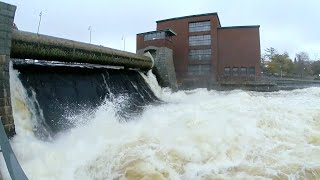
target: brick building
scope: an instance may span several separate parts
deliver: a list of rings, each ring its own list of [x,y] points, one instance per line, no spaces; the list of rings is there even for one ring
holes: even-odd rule
[[[181,17],[162,20],[157,21],[157,30],[153,31],[137,34],[137,52],[140,52],[148,47],[165,47],[172,49],[174,66],[178,85],[195,84],[193,83],[207,85],[211,83],[230,81],[235,82],[239,82],[251,80],[255,80],[261,74],[260,65],[260,43],[259,26],[244,26],[222,27],[217,13],[204,14]]]

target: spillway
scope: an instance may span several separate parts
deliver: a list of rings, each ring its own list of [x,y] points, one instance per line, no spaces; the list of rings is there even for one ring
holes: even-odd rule
[[[91,66],[79,64],[51,63],[44,61],[33,61],[27,62],[24,60],[14,60],[12,64],[12,76],[17,77],[14,82],[20,81],[23,89],[25,89],[24,96],[25,100],[24,104],[34,122],[34,130],[37,136],[43,139],[47,139],[53,137],[59,132],[67,130],[76,126],[80,123],[84,123],[90,119],[98,107],[106,100],[112,101],[118,108],[117,114],[121,121],[125,121],[139,114],[145,105],[153,103],[157,101],[156,97],[150,89],[139,72],[135,70],[128,70],[117,68],[108,68],[104,66]],[[81,114],[82,120],[74,120],[73,116]],[[13,89],[13,94],[19,89]],[[14,75],[15,70],[18,75]],[[86,120],[82,119],[86,116]]]
[[[270,92],[226,91],[222,92],[203,89],[173,92],[159,87],[152,73],[144,74],[138,72],[115,69],[90,69],[78,67],[65,69],[53,67],[40,68],[34,65],[14,66],[10,70],[11,95],[17,135],[11,141],[15,153],[29,179],[75,179],[79,180],[96,179],[179,179],[187,180],[207,179],[320,179],[320,88],[311,88],[289,91]],[[9,178],[2,160],[1,171],[5,179]]]

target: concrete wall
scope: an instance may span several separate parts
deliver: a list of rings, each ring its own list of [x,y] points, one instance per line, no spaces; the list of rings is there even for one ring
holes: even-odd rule
[[[145,48],[137,50],[137,54],[142,54],[148,51],[150,52],[154,59],[154,70],[157,72],[156,75],[160,85],[163,87],[169,87],[174,90],[177,90],[177,81],[176,77],[175,68],[173,61],[173,54],[172,49],[170,49],[166,47],[160,47],[150,46]]]
[[[10,53],[11,47],[11,43],[13,27],[13,23],[16,7],[2,2],[0,2],[0,115],[2,118],[2,122],[4,125],[7,134],[10,136],[14,135],[15,131],[14,128],[15,128],[13,119],[12,115],[11,100],[10,95],[9,72]]]

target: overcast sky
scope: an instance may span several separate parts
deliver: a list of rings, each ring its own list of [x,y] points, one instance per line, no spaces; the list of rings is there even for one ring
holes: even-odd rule
[[[48,35],[61,37],[85,42],[89,42],[89,32],[88,27],[92,26],[92,43],[122,50],[124,49],[124,42],[121,37],[125,37],[125,51],[136,52],[136,34],[142,32],[155,30],[156,26],[155,21],[168,18],[197,14],[218,12],[222,27],[223,26],[260,25],[261,51],[263,54],[265,48],[270,47],[274,47],[280,52],[287,51],[292,58],[296,53],[302,51],[307,51],[312,59],[320,59],[320,0],[163,0],[159,1],[145,0],[57,0],[1,0],[17,6],[15,21],[20,30],[36,32],[39,20],[39,13],[42,12],[42,19],[39,33]]]

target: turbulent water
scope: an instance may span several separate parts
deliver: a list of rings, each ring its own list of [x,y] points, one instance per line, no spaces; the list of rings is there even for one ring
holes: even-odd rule
[[[173,93],[166,89],[162,89],[157,86],[154,76],[150,74],[145,78],[158,97],[167,103],[147,106],[142,113],[128,122],[120,122],[116,114],[117,108],[114,102],[106,101],[96,109],[92,118],[87,124],[81,124],[70,130],[62,133],[50,142],[40,140],[33,133],[32,121],[26,99],[26,92],[13,72],[11,76],[11,87],[17,135],[12,139],[11,143],[18,158],[29,179],[37,179],[41,180],[52,179],[80,180],[93,179],[142,179],[146,180],[175,179],[189,180],[206,179],[320,179],[320,88],[311,88],[300,90],[266,93],[239,91],[218,92],[201,89],[190,91],[181,91]],[[7,175],[2,161],[1,167],[3,174]],[[81,114],[72,117],[81,121]]]
[[[41,62],[33,62],[27,63],[23,60],[14,60],[12,64],[13,71],[12,77],[16,76],[13,72],[19,72],[17,80],[11,83],[20,81],[22,85],[21,89],[25,89],[26,103],[28,108],[32,107],[31,116],[34,120],[34,124],[36,136],[46,139],[53,137],[59,132],[73,128],[81,122],[85,123],[92,118],[96,110],[106,99],[112,102],[116,107],[116,111],[120,121],[129,121],[132,116],[139,115],[142,111],[145,105],[160,103],[151,90],[138,71],[134,70],[120,69],[114,69],[103,67],[91,67],[73,64],[57,64]],[[16,88],[15,92],[19,92],[20,88]]]

